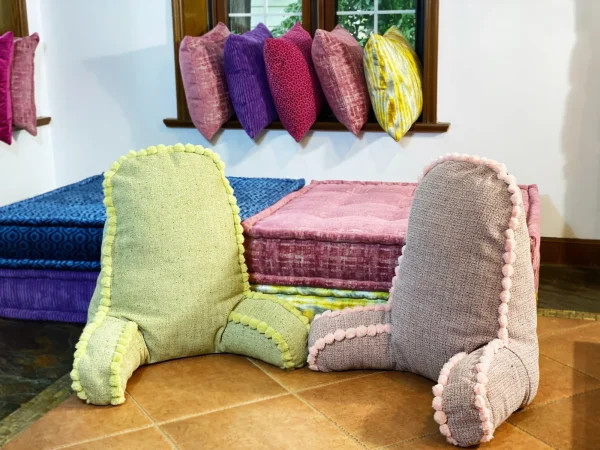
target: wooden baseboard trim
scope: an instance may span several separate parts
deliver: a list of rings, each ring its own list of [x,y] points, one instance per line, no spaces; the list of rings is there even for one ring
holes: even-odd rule
[[[600,240],[542,237],[541,240],[541,264],[557,264],[573,266],[580,266],[595,267],[600,266]]]

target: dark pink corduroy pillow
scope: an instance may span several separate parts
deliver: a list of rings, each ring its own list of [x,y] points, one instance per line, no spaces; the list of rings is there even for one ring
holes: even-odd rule
[[[37,136],[37,120],[35,98],[34,71],[34,62],[35,52],[39,42],[39,37],[36,32],[30,36],[14,40],[14,52],[12,64],[11,80],[12,122],[15,127],[24,129],[34,136]]]
[[[311,55],[312,40],[309,34],[298,23],[285,34],[279,38],[267,39],[264,48],[265,63],[269,85],[277,112],[283,126],[298,143],[315,122],[323,104],[323,95],[314,68]]]
[[[181,43],[179,51],[179,62],[187,103],[191,118],[195,126],[206,139],[210,140],[223,125],[233,114],[233,108],[228,91],[224,68],[224,45],[231,31],[222,23],[220,23],[209,32],[199,37],[186,36]]]
[[[13,44],[14,38],[12,32],[8,32],[0,36],[0,141],[4,142],[9,145],[12,143],[12,113],[10,89],[10,76],[13,53]]]
[[[337,119],[353,133],[357,134],[367,121],[370,108],[370,101],[363,68],[363,49],[353,35],[338,25],[330,32],[321,29],[316,31],[312,47],[312,58],[319,80],[328,103]]]

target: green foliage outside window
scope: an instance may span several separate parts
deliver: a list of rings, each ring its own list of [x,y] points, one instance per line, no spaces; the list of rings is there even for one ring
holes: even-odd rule
[[[400,14],[389,14],[352,15],[337,15],[337,22],[355,36],[361,45],[365,45],[371,32],[375,29],[374,21],[377,20],[378,33],[382,34],[393,25],[396,25],[414,47],[415,43],[416,15],[412,13]],[[374,0],[338,0],[337,5],[338,11],[374,11]],[[395,10],[414,10],[416,6],[416,0],[378,0],[378,11]],[[279,25],[271,30],[275,37],[282,35],[301,19],[299,17],[286,17]],[[285,7],[285,13],[301,13],[303,3],[299,0]]]

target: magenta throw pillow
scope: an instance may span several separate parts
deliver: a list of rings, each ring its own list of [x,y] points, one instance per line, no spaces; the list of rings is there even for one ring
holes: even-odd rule
[[[315,72],[311,55],[312,37],[298,23],[285,34],[278,38],[267,39],[264,48],[264,54],[267,76],[274,103],[279,117],[283,126],[298,143],[316,121],[323,104],[323,94]]]
[[[179,62],[187,103],[191,118],[195,126],[206,139],[210,140],[223,125],[233,114],[233,109],[228,92],[224,68],[224,46],[230,32],[224,23],[220,23],[209,32],[199,37],[186,36],[181,43],[179,51]]]
[[[370,100],[365,78],[363,66],[363,49],[353,35],[338,25],[330,32],[320,29],[316,31],[312,47],[312,59],[322,88],[328,103],[337,119],[353,133],[357,134],[367,121],[370,109]]]
[[[12,143],[12,111],[10,89],[10,79],[11,67],[13,56],[13,46],[14,38],[13,33],[9,31],[0,36],[0,141],[4,142],[9,145]]]
[[[12,106],[12,122],[14,126],[25,130],[35,137],[37,134],[37,119],[35,99],[34,68],[34,62],[35,52],[39,42],[39,37],[36,32],[30,36],[22,38],[15,39],[14,44],[14,51],[12,64],[11,81],[10,85]]]

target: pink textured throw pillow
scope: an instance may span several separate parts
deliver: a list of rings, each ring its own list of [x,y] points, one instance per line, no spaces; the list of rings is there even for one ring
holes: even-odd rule
[[[35,98],[34,71],[34,60],[35,52],[39,42],[39,37],[36,32],[30,36],[14,40],[14,52],[12,64],[11,80],[12,122],[15,127],[24,129],[33,136],[37,136],[37,120]]]
[[[0,36],[0,141],[4,142],[9,145],[12,143],[12,113],[10,89],[10,76],[13,53],[13,44],[14,38],[12,32],[8,32]]]
[[[267,76],[274,103],[281,122],[284,127],[298,143],[315,122],[323,104],[323,96],[313,64],[311,56],[312,38],[298,23],[285,34],[279,38],[267,39],[264,48],[264,53]]]
[[[186,36],[181,43],[179,51],[179,61],[186,98],[191,118],[195,126],[206,139],[210,140],[225,122],[229,120],[233,114],[233,109],[228,92],[224,68],[224,50],[225,42],[230,33],[228,29],[222,22],[204,35],[197,37]]]
[[[338,25],[330,32],[320,29],[316,31],[312,47],[312,59],[321,85],[326,98],[336,118],[353,133],[357,134],[367,121],[370,108],[370,101],[363,68],[363,49],[353,35]]]

